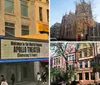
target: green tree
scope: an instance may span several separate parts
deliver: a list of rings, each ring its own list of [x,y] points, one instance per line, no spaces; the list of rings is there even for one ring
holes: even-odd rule
[[[56,50],[55,50],[56,54],[58,54],[65,58],[65,61],[66,61],[66,72],[62,72],[62,74],[59,75],[62,75],[65,78],[65,80],[67,83],[72,80],[73,77],[74,77],[74,69],[73,68],[70,68],[70,66],[68,65],[68,56],[65,54],[65,49],[66,49],[67,43],[53,43],[51,44],[51,48],[54,48],[55,46]],[[58,72],[53,69],[51,69],[51,75],[53,75],[54,76],[57,75]],[[61,71],[60,72],[61,72]],[[56,72],[56,73],[55,73]]]

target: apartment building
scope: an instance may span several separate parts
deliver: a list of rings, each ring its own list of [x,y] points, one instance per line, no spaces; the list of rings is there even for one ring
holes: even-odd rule
[[[31,44],[32,45],[32,43],[37,43],[43,44],[45,41],[47,45],[46,47],[48,52],[48,39],[44,40],[38,39],[36,36],[35,40],[32,36],[31,38],[33,39],[29,39],[30,38],[29,35],[34,35],[39,34],[39,38],[40,37],[42,36],[41,32],[42,33],[48,33],[48,25],[46,24],[46,27],[41,24],[42,25],[37,25],[38,23],[39,18],[36,18],[40,15],[43,17],[46,16],[47,13],[41,15],[41,12],[40,14],[39,9],[40,4],[36,4],[38,3],[37,2],[43,3],[42,7],[43,6],[44,8],[45,4],[48,8],[49,4],[47,2],[43,2],[38,0],[39,1],[35,0],[0,0],[0,28],[0,40],[1,40],[0,43],[2,54],[0,54],[0,67],[3,69],[0,69],[0,73],[1,75],[4,74],[4,75],[8,81],[9,85],[11,83],[10,76],[13,73],[15,73],[16,78],[15,82],[22,84],[20,83],[24,82],[24,84],[29,82],[34,81],[36,80],[36,76],[37,72],[42,72],[46,65],[48,65],[48,63],[47,62],[43,68],[43,65],[45,60],[48,60],[48,55],[45,56],[43,53],[43,55],[39,54],[40,55],[29,58],[27,54],[29,54],[30,55],[32,51],[32,48],[30,53],[29,51],[22,53],[24,52],[17,52],[15,53],[20,53],[25,54],[25,55],[17,57],[14,53],[14,46],[18,46],[18,43],[17,45],[13,44],[13,46],[11,46],[11,42],[20,43],[19,47],[22,48],[23,48],[22,43],[24,43],[24,44],[23,44],[25,48],[29,48],[25,44],[26,43],[31,43]],[[26,40],[26,38],[17,38],[23,36],[28,36]],[[45,47],[44,49],[40,51],[43,52],[43,50],[46,54]],[[46,21],[44,21],[44,17],[43,19],[43,22],[47,23],[46,22],[48,21],[45,19]],[[37,29],[41,29],[43,31],[42,32],[39,30]],[[4,41],[2,42],[6,45],[3,45],[1,42]],[[48,12],[48,17],[49,17],[49,13]],[[45,30],[47,31],[43,30],[42,29],[47,29]],[[3,41],[2,39],[2,38],[5,39]],[[31,46],[31,47],[35,47],[33,46]],[[44,13],[43,10],[42,12]],[[45,35],[48,36],[47,34]],[[41,48],[42,44],[40,47]],[[2,47],[5,46],[7,47]],[[5,48],[7,49],[2,49]],[[2,37],[3,35],[4,37]],[[41,22],[42,23],[42,20]],[[39,40],[36,40],[37,39]],[[44,42],[41,42],[42,41]],[[4,62],[6,63],[3,63]]]
[[[35,0],[35,16],[36,14],[35,19],[35,24],[37,29],[37,33],[47,33],[48,35],[49,31],[49,0]]]
[[[62,69],[60,70],[63,71],[65,72],[66,70],[66,61],[64,57],[60,56],[54,56],[52,59],[52,68]]]
[[[94,59],[94,51],[93,44],[91,43],[79,43],[78,46],[78,51],[77,49],[78,55],[77,54],[78,59],[77,57],[78,61],[77,59],[78,63],[77,62],[78,69],[76,70],[77,76],[77,80],[80,81],[82,82],[80,83],[86,84],[87,81],[88,84],[94,82],[95,78],[95,75],[93,71]]]
[[[35,34],[39,33],[46,32],[48,33],[49,27],[48,29],[49,15],[49,1],[45,0],[47,1],[43,0],[45,1],[37,0],[0,0],[1,7],[0,8],[1,13],[0,14],[0,24],[1,28],[0,31],[0,35],[3,35],[9,37],[15,36],[13,37],[19,37],[23,35],[28,35]]]
[[[1,10],[0,17],[1,17],[0,20],[1,18],[0,23],[1,28],[0,31],[0,35],[3,35],[9,37],[18,37],[23,35],[36,34],[35,20],[35,16],[34,11],[35,13],[34,8],[34,2],[29,0],[2,0],[0,1],[1,7],[0,12]]]

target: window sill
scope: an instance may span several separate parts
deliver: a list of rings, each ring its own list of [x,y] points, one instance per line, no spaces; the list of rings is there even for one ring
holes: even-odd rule
[[[22,18],[30,20],[29,19],[29,17],[22,16]]]
[[[4,13],[7,15],[14,16],[16,15],[12,13],[6,13],[8,12]]]

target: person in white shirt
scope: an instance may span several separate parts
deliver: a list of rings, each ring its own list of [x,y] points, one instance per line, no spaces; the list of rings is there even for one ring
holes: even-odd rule
[[[37,81],[41,81],[41,76],[39,72],[37,74]]]
[[[39,72],[37,74],[37,85],[39,85],[39,84],[41,80],[41,76]]]
[[[1,85],[8,85],[7,81],[5,79],[3,74],[2,76]]]

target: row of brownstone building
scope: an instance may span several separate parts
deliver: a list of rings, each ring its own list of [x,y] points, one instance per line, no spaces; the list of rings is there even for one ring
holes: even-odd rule
[[[66,56],[68,60],[69,61],[64,60],[66,59],[62,56],[64,55],[59,54],[53,55],[51,60],[52,64],[51,62],[51,68],[57,68],[59,69],[60,67],[61,71],[62,72],[66,72],[66,63],[67,61],[68,62],[68,66],[69,66],[74,69],[72,70],[75,72],[75,76],[73,78],[72,76],[72,81],[77,80],[75,81],[79,81],[80,84],[85,85],[96,82],[96,83],[100,83],[100,65],[99,67],[100,63],[100,45],[99,41],[98,43],[89,43],[83,42],[85,43],[67,43],[67,45],[64,51]]]

